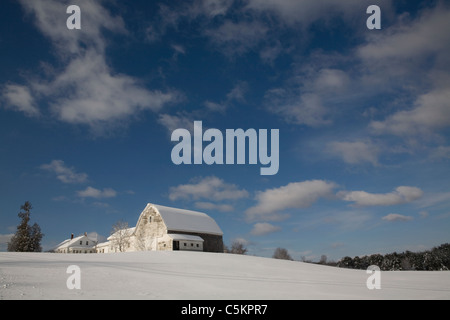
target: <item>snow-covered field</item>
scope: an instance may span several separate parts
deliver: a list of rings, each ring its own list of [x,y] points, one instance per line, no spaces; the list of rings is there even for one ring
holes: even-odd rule
[[[369,290],[365,284],[370,275],[364,270],[350,270],[293,261],[278,260],[260,257],[226,254],[191,252],[161,252],[144,252],[101,254],[6,253],[0,253],[0,299],[188,299],[205,299],[209,300],[224,299],[264,299],[268,300],[277,299],[450,299],[450,272],[401,271],[380,272],[381,289]],[[67,273],[67,268],[72,265],[78,266],[80,271],[80,289],[68,289],[66,281],[76,273]]]

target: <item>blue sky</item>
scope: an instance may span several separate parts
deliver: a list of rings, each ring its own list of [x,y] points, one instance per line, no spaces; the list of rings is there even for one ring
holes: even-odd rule
[[[245,242],[251,255],[271,256],[276,247],[286,247],[293,257],[318,260],[323,253],[335,261],[344,256],[426,249],[449,241],[450,217],[450,7],[446,1],[348,1],[278,0],[126,1],[2,1],[0,19],[1,70],[0,75],[0,249],[5,250],[6,243],[20,221],[16,214],[27,199],[33,204],[32,221],[38,223],[45,234],[42,245],[47,250],[72,234],[93,233],[106,238],[113,224],[122,218],[133,227],[147,202],[207,212],[223,230],[226,245],[237,239]],[[279,129],[279,171],[274,175],[260,175],[260,164],[208,165],[174,165],[171,159],[171,133],[179,127],[191,130],[196,119],[207,129]],[[381,8],[381,30],[368,30],[366,7],[374,4]],[[66,8],[73,3],[81,8],[81,29],[68,30]]]

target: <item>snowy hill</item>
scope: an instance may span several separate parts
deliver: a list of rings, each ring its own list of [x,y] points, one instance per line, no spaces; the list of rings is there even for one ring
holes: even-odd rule
[[[442,271],[405,271],[381,272],[381,289],[368,290],[366,283],[369,276],[364,270],[350,270],[298,262],[250,256],[213,253],[156,251],[158,252],[144,252],[97,254],[12,253],[0,253],[0,299],[206,299],[212,300],[221,299],[264,299],[268,300],[277,299],[450,299],[450,272]],[[72,265],[79,266],[81,289],[68,289],[66,282],[73,273],[67,273],[67,268]]]

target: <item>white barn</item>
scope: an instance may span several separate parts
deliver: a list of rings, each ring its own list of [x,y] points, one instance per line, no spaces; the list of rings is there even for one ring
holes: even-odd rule
[[[181,250],[215,252],[223,252],[223,232],[217,224],[215,220],[206,214],[201,212],[169,207],[148,203],[140,215],[138,219],[135,227],[130,228],[117,231],[107,238],[108,242],[98,243],[92,239],[88,239],[87,235],[64,241],[56,247],[53,251],[63,253],[99,253],[158,250]]]
[[[223,232],[214,220],[205,213],[194,211],[168,207],[149,203],[144,209],[139,217],[135,227],[122,231],[117,232],[108,237],[108,243],[100,244],[99,246],[100,252],[136,251],[163,250],[185,250],[196,251],[223,252]]]

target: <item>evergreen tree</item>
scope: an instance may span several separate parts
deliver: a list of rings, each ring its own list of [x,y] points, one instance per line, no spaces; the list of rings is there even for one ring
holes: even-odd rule
[[[18,215],[21,219],[21,223],[17,227],[17,231],[13,236],[8,244],[8,251],[17,252],[38,252],[42,251],[40,243],[43,236],[39,225],[35,223],[32,227],[29,226],[30,216],[32,207],[31,202],[27,201],[21,206],[21,210]]]
[[[41,242],[43,235],[41,231],[40,226],[36,223],[34,223],[30,229],[31,229],[30,236],[30,251],[33,252],[40,252],[42,251]]]

